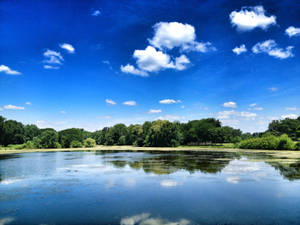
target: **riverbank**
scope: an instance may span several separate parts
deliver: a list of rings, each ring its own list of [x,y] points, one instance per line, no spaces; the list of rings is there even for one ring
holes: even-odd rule
[[[232,145],[202,146],[190,146],[168,147],[147,147],[125,146],[109,146],[97,145],[99,146],[89,148],[85,147],[79,148],[70,148],[48,149],[0,149],[0,155],[3,154],[29,153],[32,152],[64,152],[87,151],[144,151],[167,151],[165,152],[172,151],[208,151],[231,152],[237,152],[246,154],[249,153],[263,153],[271,155],[277,158],[291,158],[296,159],[294,158],[300,159],[300,151],[282,150],[263,150],[243,149],[233,148]]]

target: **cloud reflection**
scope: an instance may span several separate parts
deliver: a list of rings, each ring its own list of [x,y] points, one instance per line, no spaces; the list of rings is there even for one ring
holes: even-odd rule
[[[181,219],[177,221],[170,221],[166,219],[160,218],[150,217],[150,214],[148,213],[141,213],[143,214],[138,214],[130,217],[126,217],[121,220],[120,224],[123,225],[186,225],[190,224],[190,221],[186,219]]]

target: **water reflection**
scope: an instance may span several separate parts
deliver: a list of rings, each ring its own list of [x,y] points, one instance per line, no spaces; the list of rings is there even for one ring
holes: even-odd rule
[[[120,158],[120,156],[116,159],[112,158],[106,159],[110,163],[119,168],[123,168],[127,165],[134,169],[138,170],[143,169],[144,173],[166,174],[170,174],[180,170],[184,170],[193,173],[199,171],[205,173],[215,173],[220,172],[228,165],[230,161],[236,158],[239,158],[239,155],[235,153],[221,152],[203,152],[199,153],[183,152],[179,152],[175,153],[164,153],[160,154],[154,153],[148,153],[146,157],[138,158],[134,158],[129,160],[125,160],[126,156],[124,158]]]
[[[153,217],[150,216],[150,213],[143,213],[141,214],[135,215],[128,217],[123,218],[120,223],[122,225],[187,225],[191,224],[189,220],[185,219],[181,219],[177,221],[170,221],[166,219]]]
[[[205,152],[70,152],[21,154],[2,157],[0,162],[0,225],[7,224],[125,224],[173,224],[183,225],[190,224],[297,224],[300,219],[300,202],[299,159],[285,159],[271,154],[263,153],[255,154],[247,153],[243,154],[217,151]]]

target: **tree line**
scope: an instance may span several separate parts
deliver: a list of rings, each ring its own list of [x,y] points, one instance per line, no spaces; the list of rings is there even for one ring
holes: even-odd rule
[[[127,126],[123,124],[117,124],[111,127],[104,127],[103,129],[92,132],[77,128],[73,128],[57,131],[51,128],[40,129],[35,125],[25,125],[14,120],[7,120],[0,115],[0,145],[5,146],[18,144],[22,148],[59,148],[92,147],[96,145],[128,145],[154,147],[175,147],[181,145],[206,145],[220,143],[239,143],[238,146],[242,148],[258,148],[269,149],[272,147],[260,147],[261,143],[273,141],[272,149],[280,149],[283,146],[293,146],[295,150],[298,143],[294,142],[300,138],[300,116],[296,119],[275,120],[270,123],[267,131],[263,133],[244,133],[240,130],[227,126],[222,126],[221,122],[214,118],[209,118],[198,120],[193,120],[186,123],[172,122],[165,120],[147,121],[142,124],[136,124]],[[284,145],[282,141],[275,141],[271,137],[281,138],[282,140],[286,140],[289,144]],[[281,142],[274,148],[273,147],[277,143]]]

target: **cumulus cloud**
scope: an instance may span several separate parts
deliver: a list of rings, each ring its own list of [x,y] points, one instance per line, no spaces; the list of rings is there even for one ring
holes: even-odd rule
[[[192,26],[188,24],[184,24],[177,22],[159,22],[153,26],[154,30],[154,37],[150,40],[149,41],[150,44],[160,49],[165,48],[169,49],[173,49],[175,47],[181,47],[182,45],[190,43],[194,41],[196,37],[195,32],[195,28]]]
[[[284,119],[290,118],[291,119],[297,119],[298,117],[298,115],[294,114],[285,114],[287,115],[282,115],[281,118]]]
[[[94,10],[91,15],[93,16],[97,16],[101,15],[101,11],[99,10]]]
[[[159,103],[162,104],[173,104],[182,103],[181,100],[167,99],[162,99],[164,100],[160,100]]]
[[[105,101],[107,104],[116,105],[116,102],[110,99],[106,99]]]
[[[43,61],[45,64],[54,64],[61,65],[64,60],[61,54],[58,52],[51,50],[47,49],[43,54],[45,58]],[[43,67],[46,69],[50,69],[50,67],[45,67],[47,68]]]
[[[21,73],[15,70],[10,69],[8,66],[4,65],[0,65],[0,72],[2,72],[9,75],[20,75]]]
[[[128,73],[144,77],[147,77],[148,76],[147,72],[140,70],[129,64],[125,65],[127,66],[120,65],[122,66],[120,68],[123,73]]]
[[[134,101],[126,101],[122,103],[124,104],[123,105],[131,106],[135,106],[137,103]]]
[[[64,43],[60,45],[61,48],[66,50],[70,53],[75,53],[75,49],[72,45],[67,43]]]
[[[223,103],[223,107],[230,108],[237,108],[237,104],[235,102],[229,101],[231,102],[227,102]]]
[[[196,41],[195,29],[192,25],[179,23],[180,22],[161,22],[154,25],[154,35],[152,39],[148,39],[150,45],[145,48],[145,50],[135,50],[133,56],[136,60],[137,68],[132,65],[128,64],[125,66],[121,65],[121,71],[125,73],[130,73],[135,75],[146,76],[148,72],[156,72],[167,69],[181,70],[185,70],[190,61],[186,55],[182,54],[177,57],[171,56],[165,52],[176,47],[180,48],[180,52],[187,51],[185,52],[191,51],[204,52],[213,51],[217,49],[209,42],[200,42]]]
[[[184,55],[179,56],[181,57],[176,57],[175,59],[175,63],[174,68],[178,70],[182,70],[186,69],[186,65],[190,63],[190,60]]]
[[[296,36],[300,36],[300,28],[296,28],[293,26],[288,27],[285,31],[285,32],[289,37]]]
[[[235,11],[231,12],[230,16],[230,20],[233,26],[237,28],[238,30],[243,31],[249,31],[254,29],[258,27],[264,30],[266,30],[269,26],[277,24],[276,23],[276,16],[272,15],[270,16],[266,16],[265,13],[263,6],[256,6],[254,7],[244,7],[239,11]]]
[[[163,69],[170,68],[174,68],[174,64],[171,60],[169,55],[157,50],[151,46],[146,46],[148,47],[144,50],[135,50],[133,55],[136,59],[137,64],[139,68],[145,71],[152,72],[156,72]]]
[[[19,106],[17,106],[9,104],[10,105],[6,105],[2,108],[6,109],[13,110],[23,110],[26,108]]]
[[[238,47],[233,48],[232,51],[237,55],[239,55],[245,52],[247,52],[247,49],[245,45],[243,44]]]
[[[265,53],[276,58],[283,59],[289,58],[294,56],[292,52],[293,46],[287,46],[285,49],[281,48],[278,47],[276,42],[273,40],[266,40],[266,41],[255,44],[252,48],[252,52],[256,54],[263,53]]]
[[[160,109],[151,109],[147,112],[150,114],[155,114],[160,113],[163,111]]]

